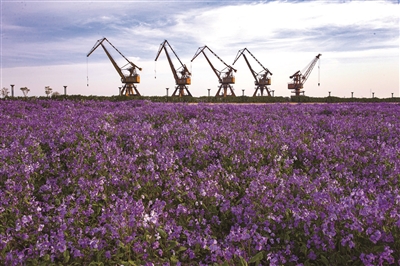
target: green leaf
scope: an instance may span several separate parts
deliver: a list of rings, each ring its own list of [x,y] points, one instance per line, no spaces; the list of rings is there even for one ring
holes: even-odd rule
[[[170,261],[173,263],[177,263],[178,262],[178,258],[177,260],[176,256],[172,255],[174,256],[171,256]]]
[[[70,259],[70,255],[68,250],[65,250],[63,253],[64,259],[64,263],[68,263],[69,259]]]
[[[158,233],[159,233],[162,238],[167,238],[168,235],[167,234],[163,229],[159,228],[156,229]]]
[[[177,249],[177,253],[182,252],[186,250],[187,250],[187,248],[183,246],[180,246],[178,250]]]
[[[384,246],[380,245],[378,245],[374,247],[373,250],[374,253],[383,252],[384,250]]]
[[[307,253],[307,246],[304,244],[302,244],[300,250],[302,253],[306,255]]]
[[[240,257],[240,265],[243,266],[248,266],[248,265],[246,261],[243,257]]]
[[[178,245],[178,242],[176,241],[169,241],[168,250],[170,250],[174,248]]]
[[[286,241],[290,241],[290,233],[288,231],[285,233],[284,240]]]
[[[324,264],[325,265],[329,265],[329,261],[328,260],[325,256],[321,255],[321,260]]]
[[[249,263],[254,263],[259,264],[259,263],[263,258],[263,251],[261,251],[259,252],[250,259]]]

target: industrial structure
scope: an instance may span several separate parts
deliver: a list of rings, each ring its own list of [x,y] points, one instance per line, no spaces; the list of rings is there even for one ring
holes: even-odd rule
[[[162,50],[164,50],[166,55],[172,72],[174,77],[176,86],[172,96],[180,96],[178,97],[187,96],[192,96],[187,86],[191,84],[191,74],[188,70],[186,66],[181,61],[175,52],[170,45],[167,40],[164,40],[164,42],[160,44],[160,46],[159,50],[155,59],[156,62]],[[170,56],[168,52],[167,47],[169,47],[175,56],[178,60],[181,66],[177,69],[176,70],[174,66]]]
[[[236,96],[234,92],[233,87],[230,85],[235,83],[235,78],[232,73],[237,71],[232,66],[228,65],[207,46],[202,46],[204,47],[199,47],[192,59],[191,62],[201,53],[202,53],[211,67],[213,71],[216,75],[219,81],[220,85],[218,90],[216,94],[216,97]],[[223,63],[226,67],[220,71],[215,68],[207,56],[205,52],[206,48],[209,51]],[[228,90],[229,88],[231,94],[229,96],[228,94]],[[223,92],[221,92],[221,89],[223,89]]]
[[[238,53],[232,65],[234,65],[241,55],[245,60],[249,69],[255,80],[255,91],[253,95],[253,97],[257,95],[259,91],[261,96],[264,96],[264,90],[267,92],[268,96],[271,96],[270,89],[266,86],[271,85],[271,79],[269,75],[272,75],[272,73],[260,63],[250,51],[246,48],[243,49],[238,51]],[[253,58],[262,68],[261,72],[256,72],[251,66],[245,54],[246,50]]]
[[[293,91],[291,92],[295,94],[295,96],[300,96],[301,93],[305,93],[302,91],[304,83],[306,82],[314,67],[321,55],[322,54],[318,54],[305,68],[306,69],[301,72],[299,71],[295,72],[292,76],[288,77],[293,80],[292,82],[288,84],[288,89]],[[318,86],[320,85],[320,81],[318,79]],[[304,74],[301,73],[303,72]]]
[[[103,49],[121,78],[121,81],[124,85],[120,91],[120,95],[133,96],[141,96],[135,84],[140,83],[140,75],[136,71],[136,69],[143,70],[129,60],[113,45],[105,38],[104,38],[97,41],[94,46],[87,55],[88,58],[100,45]],[[125,59],[128,63],[121,67],[120,68],[102,42],[106,41]],[[123,72],[123,70],[127,70],[129,74],[125,75]]]
[[[239,50],[231,66],[227,64],[215,53],[206,45],[198,48],[191,61],[192,63],[202,53],[218,80],[219,84],[215,97],[221,97],[236,96],[232,85],[236,83],[234,73],[238,71],[233,67],[242,55],[254,79],[255,90],[252,96],[273,96],[274,90],[270,90],[271,80],[272,73],[246,48]],[[140,83],[140,76],[137,71],[143,70],[132,62],[126,57],[106,38],[102,38],[97,41],[87,55],[88,58],[99,46],[101,46],[119,75],[124,86],[119,88],[119,95],[132,96],[142,96],[137,89],[136,84]],[[191,72],[182,62],[167,40],[164,40],[160,45],[155,60],[156,62],[164,51],[175,81],[175,89],[171,96],[187,96],[193,97],[188,87],[191,83]],[[317,62],[320,62],[321,53],[319,54],[301,71],[299,70],[290,76],[291,81],[288,84],[288,88],[296,96],[304,95],[304,85],[311,73]],[[105,46],[106,43],[116,50],[128,63],[120,67]],[[209,53],[216,57],[223,65],[222,70],[218,70],[211,61]],[[250,63],[253,59],[262,68],[258,73]],[[318,66],[319,71],[318,76],[318,86],[320,86],[320,66]],[[180,66],[176,69],[173,62],[177,60]],[[13,85],[11,85],[11,93],[13,97]],[[64,86],[64,94],[66,94],[66,86]],[[209,97],[211,89],[208,89]],[[167,92],[168,97],[168,87]]]

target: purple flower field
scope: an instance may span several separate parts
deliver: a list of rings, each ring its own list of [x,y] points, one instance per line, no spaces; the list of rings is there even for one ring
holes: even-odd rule
[[[143,101],[110,102],[105,101],[1,100],[0,108],[0,264],[13,265],[297,265],[400,265],[400,104],[337,104],[197,105],[154,103]]]

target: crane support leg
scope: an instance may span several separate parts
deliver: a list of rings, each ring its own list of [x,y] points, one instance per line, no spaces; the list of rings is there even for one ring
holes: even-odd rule
[[[177,96],[181,97],[185,96],[189,96],[193,97],[192,96],[189,90],[188,91],[188,87],[184,85],[177,85],[172,95],[173,96]],[[186,90],[186,94],[185,92]]]
[[[141,96],[139,92],[134,84],[125,84],[121,91],[121,96],[125,95],[126,96]]]
[[[253,93],[253,97],[257,96],[258,91],[260,91],[260,95],[263,96],[264,96],[264,89],[267,92],[268,96],[271,96],[271,94],[267,86],[263,85],[258,85],[255,90],[254,95]]]
[[[236,97],[235,92],[234,94],[233,87],[229,84],[221,84],[215,96],[216,97],[223,97],[232,96]],[[228,88],[231,94],[229,96],[228,93]],[[221,91],[222,90],[224,91]]]

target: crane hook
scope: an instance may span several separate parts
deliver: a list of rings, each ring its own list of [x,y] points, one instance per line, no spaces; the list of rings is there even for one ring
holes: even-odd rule
[[[154,74],[155,74],[154,78],[156,79],[156,62],[158,61],[155,61],[155,65]]]
[[[88,56],[87,58],[87,88],[89,86],[89,82],[88,73]]]
[[[320,86],[320,64],[321,60],[319,57],[319,60],[318,65],[319,63],[318,68],[318,86]]]

